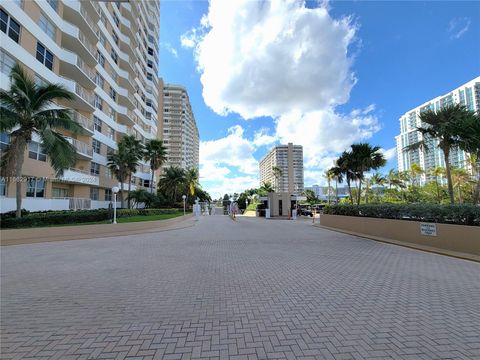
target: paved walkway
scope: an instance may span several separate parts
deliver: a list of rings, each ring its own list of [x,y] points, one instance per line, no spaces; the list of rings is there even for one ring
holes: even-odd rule
[[[273,221],[239,217],[236,222],[224,216],[202,217],[195,227],[165,232],[133,235],[123,237],[11,246],[1,248],[1,320],[2,359],[182,359],[196,358],[265,359],[388,359],[480,359],[480,264],[358,238],[313,227],[309,221]]]

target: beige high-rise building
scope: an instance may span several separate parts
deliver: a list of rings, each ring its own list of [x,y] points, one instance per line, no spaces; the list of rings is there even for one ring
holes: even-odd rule
[[[183,86],[172,84],[164,84],[160,78],[160,84],[159,91],[163,96],[160,101],[160,109],[164,111],[159,112],[159,132],[161,133],[164,144],[167,149],[167,161],[162,168],[170,166],[177,166],[184,169],[195,168],[199,169],[199,134],[187,91]]]
[[[118,142],[126,135],[133,135],[142,141],[157,138],[158,86],[159,27],[160,7],[159,1],[137,1],[123,2],[64,0],[33,1],[29,0],[12,0],[0,2],[0,51],[1,63],[0,86],[4,89],[9,89],[9,71],[17,60],[38,83],[59,83],[75,94],[74,101],[57,105],[72,108],[76,118],[86,131],[84,135],[65,134],[77,150],[78,160],[74,167],[65,171],[63,177],[57,178],[42,150],[38,136],[34,136],[26,152],[22,176],[27,180],[22,184],[23,207],[32,210],[91,208],[108,207],[112,198],[112,186],[120,186],[107,167],[107,154],[116,151]],[[1,212],[15,209],[15,184],[0,182]],[[151,175],[148,164],[142,161],[132,181],[132,189],[148,188]],[[8,145],[9,137],[6,133],[0,135],[0,145],[3,150]]]
[[[301,194],[304,190],[303,148],[301,145],[293,145],[291,142],[286,145],[279,145],[275,147],[261,160],[259,165],[260,171],[260,186],[268,182],[272,184],[276,192],[287,192],[295,194]],[[282,174],[277,179],[273,170],[274,166],[280,168]]]

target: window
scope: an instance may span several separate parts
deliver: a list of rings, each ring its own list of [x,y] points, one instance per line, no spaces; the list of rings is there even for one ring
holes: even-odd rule
[[[148,51],[147,49],[149,55],[153,55],[154,54],[153,49],[153,48],[148,47]]]
[[[104,78],[97,72],[95,76],[95,81],[96,85],[103,89],[104,85]]]
[[[98,176],[100,173],[100,164],[93,162],[91,162],[90,174],[96,176]]]
[[[115,152],[116,151],[112,148],[108,146],[107,147],[107,155],[113,155]]]
[[[15,60],[7,53],[2,49],[0,52],[0,68],[1,72],[9,76],[12,68],[15,64]]]
[[[147,66],[151,68],[153,68],[153,62],[151,60],[147,60]]]
[[[148,99],[145,101],[146,105],[151,107],[152,105],[152,100],[150,99]]]
[[[37,42],[36,58],[49,69],[52,70],[53,68],[53,58],[54,60],[53,54],[46,49],[40,42]]]
[[[106,38],[103,33],[99,30],[98,33],[99,41],[105,48],[106,44]]]
[[[69,193],[68,189],[62,188],[58,188],[52,187],[52,198],[67,198],[69,197]]]
[[[95,139],[92,139],[92,148],[94,153],[100,154],[101,148],[101,142]],[[93,162],[92,165],[94,164]]]
[[[5,179],[4,177],[0,177],[0,196],[5,196],[6,194],[6,186]]]
[[[90,199],[93,200],[98,200],[99,198],[99,189],[97,188],[91,187],[90,190]]]
[[[94,130],[95,130],[101,133],[102,131],[102,119],[101,121],[98,117],[94,116]]]
[[[58,6],[58,0],[47,0],[47,1],[50,5],[55,11],[56,12],[57,12]]]
[[[150,186],[150,180],[148,180],[144,179],[143,182],[143,187],[149,188]]]
[[[104,200],[107,201],[112,201],[112,190],[110,189],[105,189],[105,193]]]
[[[0,9],[0,30],[6,34],[13,40],[18,43],[19,42],[20,26],[15,20],[14,21],[10,15],[2,9]]]
[[[118,17],[114,12],[112,15],[115,23],[117,26],[117,27],[119,26],[119,22],[120,22]]]
[[[119,39],[116,33],[114,32],[112,32],[112,37],[116,45],[117,44],[118,46]]]
[[[114,140],[115,138],[115,130],[113,128],[109,127],[108,128],[108,136],[109,138]]]
[[[153,81],[153,75],[151,73],[147,73],[147,79],[151,81]]]
[[[112,170],[110,168],[106,167],[105,170],[105,174],[106,178],[111,179],[113,179]]]
[[[110,108],[110,112],[109,114],[110,118],[116,121],[116,111],[112,108]]]
[[[40,144],[37,142],[32,141],[28,143],[29,157],[31,159],[42,161],[46,162],[46,154],[44,154]]]
[[[117,94],[115,90],[110,86],[110,96],[115,102],[116,100],[116,94]]]
[[[10,139],[8,134],[6,133],[0,133],[0,150],[6,150],[10,142]]]
[[[53,40],[55,41],[55,26],[46,18],[44,14],[41,14],[38,24],[41,29]]]
[[[104,69],[105,67],[105,57],[101,54],[99,50],[97,50],[97,61]]]
[[[28,178],[27,180],[27,184],[26,197],[43,198],[45,194],[45,183],[44,179],[32,178]]]
[[[116,65],[118,62],[118,56],[116,52],[112,49],[111,52],[111,57],[112,59],[115,63]]]
[[[103,110],[103,100],[96,94],[95,93],[94,103],[95,107],[99,109],[99,110]]]

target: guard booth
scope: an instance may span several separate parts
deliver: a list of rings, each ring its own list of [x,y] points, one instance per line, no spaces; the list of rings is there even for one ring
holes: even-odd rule
[[[261,205],[261,209],[257,209],[257,216],[262,216],[262,209],[263,211],[263,217],[267,213],[266,209],[269,209],[270,215],[272,217],[283,217],[288,218],[292,216],[292,210],[297,208],[298,202],[306,200],[306,197],[286,192],[273,192],[264,197],[260,197]]]

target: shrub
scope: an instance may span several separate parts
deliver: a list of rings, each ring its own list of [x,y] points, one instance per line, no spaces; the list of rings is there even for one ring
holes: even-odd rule
[[[16,228],[35,227],[49,225],[72,224],[78,223],[102,221],[112,219],[113,215],[113,209],[96,209],[94,210],[79,210],[75,211],[71,210],[57,211],[32,212],[18,219],[14,217],[12,217],[10,213],[2,214],[0,218],[0,228],[4,229],[9,228]],[[178,212],[180,209],[117,209],[117,217],[127,217],[141,215],[148,215],[171,214]]]
[[[324,214],[350,216],[379,218],[429,222],[464,225],[480,226],[480,206],[470,205],[448,205],[426,204],[371,204],[351,205],[342,204],[327,206],[324,209]]]

